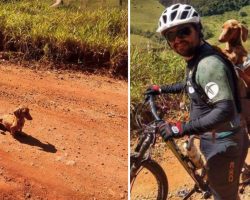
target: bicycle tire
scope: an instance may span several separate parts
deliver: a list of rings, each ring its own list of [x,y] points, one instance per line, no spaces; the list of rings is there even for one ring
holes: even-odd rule
[[[155,178],[157,182],[158,188],[158,192],[156,200],[166,200],[168,195],[168,180],[166,175],[162,167],[155,161],[151,159],[150,159],[143,161],[137,168],[136,175],[130,179],[130,184],[134,181],[139,173],[142,169],[143,168],[147,169]],[[136,161],[135,159],[131,159],[131,163],[130,167],[133,166],[134,163],[136,163]]]

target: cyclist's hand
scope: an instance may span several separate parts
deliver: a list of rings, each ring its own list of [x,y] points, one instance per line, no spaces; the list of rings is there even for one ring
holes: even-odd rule
[[[161,94],[161,89],[159,85],[153,85],[149,87],[148,87],[145,93],[147,95],[157,95]]]
[[[175,138],[179,138],[183,136],[182,125],[182,124],[183,123],[179,122],[173,125],[168,123],[164,121],[160,121],[157,125],[157,126],[159,130],[160,134],[164,140],[165,141],[169,140],[169,139],[174,137]]]

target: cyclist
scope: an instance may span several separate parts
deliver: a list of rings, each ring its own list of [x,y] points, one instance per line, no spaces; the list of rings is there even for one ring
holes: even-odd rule
[[[220,54],[203,39],[202,27],[199,15],[192,6],[184,4],[174,4],[166,9],[160,17],[159,22],[158,32],[165,37],[171,49],[183,57],[187,64],[186,69],[186,79],[181,83],[177,83],[170,85],[161,85],[163,86],[154,85],[149,87],[146,92],[148,94],[158,95],[162,93],[178,93],[185,90],[190,99],[190,121],[171,124],[163,121],[159,122],[159,130],[163,138],[167,140],[172,137],[180,137],[190,134],[199,134],[201,138],[200,148],[207,162],[208,179],[212,194],[215,200],[234,200],[239,199],[238,193],[240,172],[247,154],[248,146],[248,137],[245,129],[240,127],[240,113],[241,109],[238,94],[236,74],[231,63]]]

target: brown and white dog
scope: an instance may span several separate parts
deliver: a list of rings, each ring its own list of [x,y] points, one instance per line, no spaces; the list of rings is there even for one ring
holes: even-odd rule
[[[20,107],[16,109],[13,113],[14,114],[7,114],[0,117],[0,122],[4,127],[6,130],[10,132],[13,136],[17,133],[22,133],[22,131],[25,121],[25,119],[30,120],[32,120],[32,116],[30,114],[29,109],[28,107],[20,106]]]

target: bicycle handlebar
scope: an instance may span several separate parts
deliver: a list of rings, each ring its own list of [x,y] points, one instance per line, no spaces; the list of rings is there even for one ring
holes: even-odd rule
[[[154,97],[152,94],[148,94],[146,97],[146,102],[148,99],[149,103],[150,106],[151,110],[151,111],[155,119],[158,121],[162,120],[157,113],[156,104],[155,106]]]

